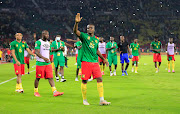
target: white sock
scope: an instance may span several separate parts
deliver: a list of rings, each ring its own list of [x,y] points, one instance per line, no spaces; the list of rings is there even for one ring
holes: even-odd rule
[[[104,97],[100,97],[100,101],[103,101],[104,99]]]
[[[61,76],[62,79],[64,79],[64,76]]]
[[[116,72],[116,69],[114,69],[114,72]]]
[[[109,72],[112,73],[112,71]]]

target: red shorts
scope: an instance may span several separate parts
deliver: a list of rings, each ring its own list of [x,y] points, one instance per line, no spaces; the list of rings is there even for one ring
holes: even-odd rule
[[[17,75],[19,74],[24,75],[25,73],[25,66],[26,65],[22,64],[19,66],[16,64],[14,64],[14,68],[16,76]]]
[[[53,55],[50,55],[50,61],[53,62]]]
[[[30,58],[28,57],[24,57],[24,60],[25,64],[29,64],[29,62]]]
[[[77,64],[77,60],[78,54],[76,54],[76,62]]]
[[[100,77],[102,77],[101,71],[98,63],[87,62],[83,61],[81,65],[82,73],[81,79],[84,80],[88,80],[91,76],[92,75],[93,75],[93,79]]]
[[[36,78],[43,78],[48,79],[49,78],[53,78],[53,73],[52,66],[50,63],[49,65],[39,66],[36,65]]]
[[[139,61],[139,56],[133,56],[132,62],[133,61]]]
[[[161,62],[161,54],[159,53],[153,53],[153,62]]]
[[[104,63],[102,59],[99,57],[98,56],[99,63],[102,62]],[[102,54],[105,59],[106,59],[107,55],[106,57],[106,54]]]
[[[167,59],[169,62],[169,57],[172,57],[172,61],[173,59],[175,62],[175,58],[174,55],[167,55]]]

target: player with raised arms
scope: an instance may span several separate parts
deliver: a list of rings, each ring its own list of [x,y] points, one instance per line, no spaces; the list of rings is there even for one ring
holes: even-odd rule
[[[175,73],[174,66],[175,68],[174,62],[175,60],[174,53],[175,50],[177,55],[176,45],[177,44],[173,43],[173,38],[169,38],[169,40],[168,44],[166,44],[167,57],[168,63],[168,72],[171,72],[170,69],[170,60],[172,63],[172,72],[174,73]]]
[[[35,52],[37,56],[36,63],[36,78],[34,84],[35,85],[34,92],[34,96],[39,97],[40,97],[40,94],[38,92],[38,87],[40,78],[43,78],[48,79],[49,83],[51,86],[53,94],[53,96],[59,96],[65,93],[57,91],[53,78],[53,71],[52,66],[50,60],[50,44],[48,40],[49,36],[49,32],[47,30],[43,30],[42,33],[42,38],[37,41],[36,40],[35,47]]]
[[[100,68],[98,62],[98,55],[104,61],[107,66],[109,65],[105,58],[102,55],[98,49],[98,45],[99,41],[96,37],[95,39],[94,31],[95,33],[95,26],[92,24],[88,24],[87,27],[87,33],[80,32],[78,29],[78,25],[82,18],[81,16],[80,18],[80,13],[77,13],[76,17],[75,18],[75,24],[73,30],[75,34],[79,37],[82,42],[83,53],[82,58],[82,73],[81,80],[82,78],[81,88],[83,100],[83,104],[86,105],[90,105],[87,100],[86,96],[87,88],[87,81],[93,74],[93,78],[97,80],[97,88],[99,93],[100,101],[100,105],[108,105],[111,103],[104,100],[103,84],[102,81],[102,76]]]
[[[117,54],[116,53],[118,48],[117,44],[114,40],[114,37],[110,37],[110,42],[107,43],[106,47],[106,51],[108,51],[108,60],[109,64],[110,76],[114,76],[112,75],[116,76],[117,62]],[[115,67],[113,72],[111,71],[111,67],[112,63],[113,63]]]
[[[21,79],[22,75],[26,74],[25,73],[25,68],[23,67],[25,67],[24,63],[25,65],[24,60],[24,50],[26,50],[29,54],[34,55],[30,49],[29,48],[26,42],[22,41],[22,39],[23,35],[20,33],[16,33],[15,36],[16,40],[14,40],[14,41],[10,43],[10,49],[13,57],[13,61],[15,72],[15,73],[17,76],[16,92],[18,92],[23,93],[24,91],[22,85],[22,81]]]

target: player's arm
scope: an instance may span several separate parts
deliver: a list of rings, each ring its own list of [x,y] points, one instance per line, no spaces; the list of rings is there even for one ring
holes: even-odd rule
[[[114,46],[110,48],[106,48],[106,51],[108,51],[112,49],[116,48],[116,46]]]
[[[176,44],[174,44],[174,48],[177,56],[177,51]]]
[[[15,54],[15,50],[13,49],[12,48],[11,53],[17,65],[20,66],[20,63],[17,59],[16,55]]]
[[[73,46],[65,42],[65,45],[70,47],[74,47]]]
[[[127,45],[128,51],[131,56],[132,54],[132,53],[129,47],[129,45]]]
[[[83,46],[77,46],[77,48],[79,51],[82,47]]]
[[[165,45],[166,53],[169,55],[167,51],[167,48],[168,44]]]
[[[140,59],[141,57],[141,55],[140,46],[138,50],[139,54]]]
[[[75,24],[73,29],[74,33],[78,36],[80,36],[81,33],[78,29],[78,25],[82,18],[81,16],[80,18],[80,13],[77,13],[76,17],[75,18]]]
[[[105,62],[106,66],[109,66],[109,62],[105,59],[98,49],[97,50],[97,55]]]
[[[36,55],[28,48],[26,48],[26,51],[31,55]]]
[[[35,49],[35,52],[38,57],[44,59],[45,62],[49,63],[50,62],[48,58],[46,58],[40,54],[40,49]]]
[[[150,44],[150,51],[158,52],[156,50],[152,48],[152,44]]]
[[[67,39],[66,40],[68,41],[77,42],[77,40]]]

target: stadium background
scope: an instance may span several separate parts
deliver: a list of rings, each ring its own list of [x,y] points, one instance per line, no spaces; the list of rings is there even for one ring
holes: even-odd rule
[[[86,30],[85,26],[89,23],[95,24],[96,28],[96,36],[104,37],[105,41],[108,41],[110,36],[114,36],[116,41],[119,42],[119,35],[124,34],[128,42],[132,42],[133,38],[138,38],[141,47],[141,51],[145,52],[149,52],[150,43],[153,39],[153,36],[158,36],[163,45],[163,51],[165,51],[165,43],[167,43],[169,37],[173,37],[178,48],[180,45],[178,42],[180,41],[179,36],[180,32],[179,28],[180,20],[179,21],[180,15],[180,1],[178,0],[126,0],[48,0],[0,0],[0,47],[3,52],[3,57],[9,57],[9,49],[9,43],[14,40],[14,34],[17,32],[22,32],[24,36],[23,37],[32,48],[34,47],[34,43],[33,34],[36,33],[37,35],[37,39],[39,39],[41,31],[45,29],[50,32],[50,39],[54,39],[57,34],[61,35],[63,40],[66,42],[65,38],[76,39],[76,37],[73,33],[72,29],[74,24],[74,16],[77,12],[81,13],[83,20],[80,24],[79,27],[81,31],[85,32]],[[73,54],[74,50],[69,47],[69,53]]]

